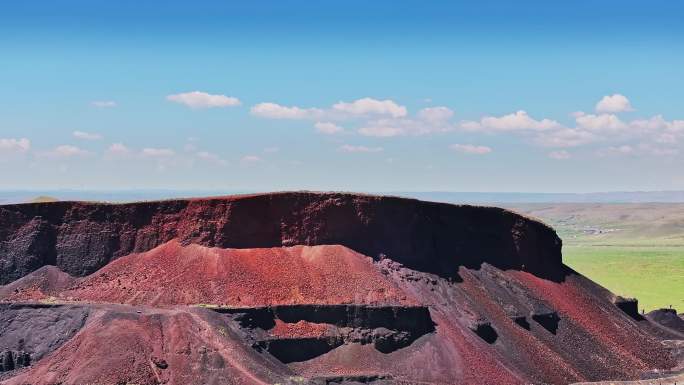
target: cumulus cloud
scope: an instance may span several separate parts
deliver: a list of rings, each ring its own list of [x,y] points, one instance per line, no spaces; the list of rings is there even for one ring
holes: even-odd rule
[[[388,115],[396,118],[407,116],[407,111],[406,107],[402,106],[391,100],[379,100],[367,97],[350,102],[345,102],[341,101],[333,105],[333,110],[353,115]]]
[[[320,119],[337,120],[351,118],[382,115],[397,118],[407,116],[407,111],[406,107],[402,106],[391,100],[378,100],[371,98],[363,98],[350,102],[346,102],[340,101],[328,109],[318,108],[304,108],[296,106],[286,106],[270,102],[256,104],[251,109],[252,115],[272,119],[297,119],[302,120],[311,119],[322,120]]]
[[[557,121],[548,119],[536,120],[528,115],[525,110],[520,110],[513,113],[499,117],[487,116],[483,117],[480,121],[465,121],[461,122],[461,128],[470,131],[505,132],[518,131],[542,131],[560,128],[563,126]]]
[[[564,150],[560,150],[558,151],[553,151],[549,153],[548,152],[548,157],[552,159],[561,160],[569,159],[571,156],[569,152]]]
[[[654,142],[664,144],[673,144],[677,143],[679,139],[678,135],[672,134],[674,133],[665,132],[664,133],[660,133],[654,136]]]
[[[609,156],[624,156],[628,155],[633,156],[661,156],[665,157],[679,155],[679,149],[674,147],[661,145],[655,145],[651,143],[641,143],[637,145],[627,145],[611,146],[600,149],[596,152],[598,156],[604,157]]]
[[[383,137],[391,137],[395,136],[406,135],[408,132],[409,127],[405,124],[400,121],[372,121],[367,125],[362,127],[358,129],[359,134],[366,136]]]
[[[575,119],[578,127],[584,129],[594,131],[617,131],[626,129],[628,126],[623,122],[614,114],[601,114],[597,115],[591,114],[585,114],[581,112],[577,112]]]
[[[166,148],[144,148],[141,152],[142,155],[146,157],[160,158],[169,157],[170,157],[176,154],[173,150]]]
[[[117,103],[114,101],[109,100],[111,101],[93,101],[89,104],[91,104],[91,106],[99,108],[112,108],[117,106]]]
[[[217,108],[237,106],[242,105],[239,99],[235,97],[223,95],[214,95],[198,91],[193,91],[191,92],[169,95],[165,98],[169,101],[185,105],[193,109],[208,108]]]
[[[222,166],[227,166],[228,162],[217,155],[206,151],[200,151],[195,154],[197,158],[201,159],[201,160],[216,164]]]
[[[240,163],[243,165],[248,165],[258,163],[263,161],[264,160],[260,157],[255,155],[246,155],[241,158]]]
[[[546,147],[574,147],[590,143],[598,139],[596,135],[590,132],[574,128],[561,128],[561,129],[543,132],[539,133],[534,139],[534,142],[539,145]]]
[[[49,155],[57,157],[67,158],[81,156],[89,155],[89,152],[80,148],[76,146],[70,145],[60,145],[47,154]]]
[[[482,155],[487,154],[492,152],[491,148],[487,146],[476,145],[470,144],[453,144],[448,147],[452,150],[463,153],[467,154]]]
[[[359,146],[345,144],[339,147],[339,151],[343,152],[352,153],[373,153],[382,152],[384,148],[380,147],[368,147],[359,145]]]
[[[273,119],[315,119],[320,117],[324,114],[323,110],[315,108],[302,108],[295,106],[290,107],[281,105],[274,103],[266,102],[268,103],[261,103],[256,105],[251,108],[251,114],[259,117]]]
[[[31,143],[29,139],[25,138],[15,139],[17,138],[0,138],[0,153],[23,153],[28,151],[31,147]]]
[[[674,132],[684,133],[684,120],[674,120],[666,123],[666,126],[669,131]]]
[[[623,155],[627,155],[632,154],[636,151],[632,146],[628,145],[621,145],[619,146],[612,146],[598,150],[597,154],[600,156]]]
[[[98,140],[102,139],[102,135],[97,133],[92,133],[80,131],[74,131],[72,134],[75,138],[85,140]]]
[[[452,131],[456,128],[451,124],[445,121],[426,121],[418,119],[407,119],[409,118],[395,119],[390,118],[388,119],[381,119],[368,121],[363,126],[358,129],[358,133],[365,136],[386,137],[413,135],[422,135]]]
[[[105,152],[109,155],[123,156],[131,154],[131,150],[126,146],[122,143],[112,143]]]
[[[637,119],[630,122],[629,124],[632,128],[646,132],[646,131],[650,131],[657,130],[662,128],[666,128],[668,126],[668,122],[660,115],[657,115],[647,119]]]
[[[662,156],[673,156],[679,154],[679,150],[678,148],[656,145],[647,143],[643,143],[639,145],[639,150],[644,153],[649,155]]]
[[[595,108],[596,112],[601,113],[616,113],[628,111],[632,111],[633,109],[629,100],[624,95],[618,94],[604,96],[596,105]]]
[[[401,136],[415,136],[449,132],[457,130],[490,135],[519,135],[532,145],[559,149],[546,153],[552,159],[564,159],[571,154],[563,148],[600,144],[606,147],[596,153],[616,153],[620,146],[611,145],[629,143],[641,154],[672,154],[672,148],[684,138],[684,120],[667,120],[660,115],[628,121],[620,118],[616,113],[633,110],[630,101],[621,94],[604,96],[596,105],[596,112],[591,113],[579,112],[574,113],[574,125],[565,125],[551,118],[538,118],[531,116],[524,110],[502,115],[486,115],[476,120],[453,121],[454,111],[447,107],[439,106],[426,107],[410,115],[405,107],[392,100],[380,100],[367,97],[348,102],[341,101],[327,108],[306,108],[268,103],[257,104],[251,108],[252,115],[275,119],[306,119],[314,121],[315,132],[325,134],[334,134],[345,132],[366,136],[385,138]],[[457,144],[451,149],[464,153],[485,154],[488,147],[469,144]],[[372,147],[344,145],[337,150],[345,152],[381,152],[383,147]],[[339,121],[345,121],[344,128],[339,125]]]
[[[639,119],[631,121],[629,125],[632,129],[646,134],[658,131],[674,134],[684,134],[684,120],[666,121],[662,115],[656,115],[646,119]]]
[[[454,113],[451,109],[441,106],[436,107],[430,107],[422,109],[418,113],[418,117],[423,120],[430,122],[439,123],[447,121],[453,117]]]
[[[644,119],[638,119],[630,121],[622,121],[619,117],[614,114],[587,114],[579,112],[575,114],[577,131],[593,135],[593,141],[606,141],[617,140],[621,141],[630,140],[639,140],[647,142],[664,143],[674,144],[678,142],[680,137],[684,135],[684,126],[683,122],[678,120],[670,121],[665,120],[661,115],[657,115]]]
[[[331,135],[340,133],[344,131],[345,130],[341,127],[333,123],[329,122],[316,122],[314,126],[317,132],[323,134]]]

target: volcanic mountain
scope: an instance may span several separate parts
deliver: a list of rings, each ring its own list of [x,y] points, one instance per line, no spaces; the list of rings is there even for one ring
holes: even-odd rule
[[[676,313],[640,316],[635,301],[619,298],[561,263],[561,241],[551,227],[500,208],[441,204],[401,198],[335,193],[286,192],[280,193],[122,204],[51,202],[0,206],[0,339],[0,380],[2,384],[433,384],[565,384],[586,381],[638,379],[681,369],[678,340],[684,338]]]

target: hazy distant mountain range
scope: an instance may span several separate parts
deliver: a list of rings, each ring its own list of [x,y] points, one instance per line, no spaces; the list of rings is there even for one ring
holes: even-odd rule
[[[427,200],[454,203],[577,203],[635,203],[658,202],[667,203],[684,202],[684,191],[634,191],[630,192],[603,192],[581,193],[529,193],[507,192],[407,192],[395,193],[398,195]]]
[[[416,198],[425,200],[455,203],[487,204],[498,203],[634,203],[657,202],[667,203],[684,202],[684,191],[634,191],[628,192],[559,193],[484,192],[371,192],[376,194],[393,195]],[[115,191],[81,190],[5,190],[0,192],[0,204],[21,203],[30,202],[38,199],[42,201],[52,198],[59,200],[81,200],[121,202],[144,200],[152,200],[189,197],[214,196],[250,193],[255,191],[219,190],[119,190]]]

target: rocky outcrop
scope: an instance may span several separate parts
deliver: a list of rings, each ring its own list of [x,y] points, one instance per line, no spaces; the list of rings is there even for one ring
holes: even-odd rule
[[[639,313],[638,306],[638,300],[635,298],[626,298],[619,296],[617,296],[614,301],[615,305],[626,314],[635,320],[639,321],[643,319],[642,315]]]
[[[672,332],[678,334],[681,339],[684,339],[684,319],[680,318],[675,309],[669,308],[660,308],[652,311],[646,314],[646,318],[651,321],[663,327],[668,329]]]
[[[260,350],[265,350],[284,363],[310,360],[344,344],[372,344],[377,351],[387,354],[410,345],[421,336],[435,331],[435,326],[430,316],[428,308],[420,306],[372,306],[347,304],[343,305],[315,305],[284,305],[254,308],[218,308],[213,310],[222,314],[229,314],[256,340],[254,347]],[[273,332],[279,322],[292,325],[303,325],[304,333],[295,326],[285,327],[286,332]]]
[[[523,269],[541,276],[559,278],[562,273],[560,252],[561,242],[553,230],[541,223],[499,208],[448,205],[401,198],[334,193],[292,192],[228,197],[117,204],[70,202],[37,203],[0,206],[0,284],[11,282],[44,265],[55,265],[71,275],[80,276],[92,273],[114,259],[131,253],[149,250],[174,238],[182,242],[225,248],[251,248],[305,245],[340,244],[375,258],[387,256],[412,268],[457,279],[458,266],[478,267],[483,261],[504,269]]]
[[[3,350],[5,351],[0,351],[0,372],[6,372],[25,367],[30,365],[31,361],[30,354],[24,351]]]
[[[7,371],[30,365],[31,362],[39,360],[59,347],[77,333],[84,325],[89,313],[88,309],[82,306],[39,304],[0,304],[0,360],[2,360],[2,371]]]

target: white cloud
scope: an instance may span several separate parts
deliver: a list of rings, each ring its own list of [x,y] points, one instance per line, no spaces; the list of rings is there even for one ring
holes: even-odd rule
[[[618,146],[611,146],[600,150],[596,153],[600,156],[623,155],[628,155],[632,154],[636,151],[632,146],[628,145],[622,145]]]
[[[562,128],[557,130],[547,131],[539,133],[534,139],[534,142],[539,145],[546,147],[574,147],[589,143],[598,140],[597,136],[590,132],[574,128]]]
[[[214,163],[221,166],[227,166],[228,162],[217,155],[209,152],[204,151],[200,151],[196,153],[197,158],[209,162]]]
[[[571,158],[571,156],[569,152],[564,150],[559,150],[561,151],[553,151],[549,153],[548,152],[548,157],[552,159],[561,160],[563,160]]]
[[[620,94],[614,94],[605,96],[596,104],[595,108],[596,112],[601,113],[615,113],[628,111],[632,111],[633,109],[629,100],[624,96]]]
[[[684,133],[684,120],[673,120],[673,121],[666,123],[666,126],[669,131],[676,132]]]
[[[422,109],[418,112],[418,117],[423,120],[430,122],[438,123],[445,122],[452,118],[454,114],[452,110],[446,107],[439,106],[437,107],[430,107]]]
[[[260,157],[255,155],[246,155],[241,158],[240,163],[244,165],[246,165],[258,163],[263,161],[264,160]]]
[[[70,145],[62,145],[58,146],[52,151],[48,155],[67,158],[70,157],[82,156],[89,155],[89,152],[80,148],[76,146]]]
[[[358,133],[365,136],[386,137],[413,135],[424,135],[428,134],[452,131],[455,129],[454,126],[442,121],[427,121],[411,119],[379,119],[368,122],[363,126],[358,129]]]
[[[406,107],[402,106],[391,100],[379,100],[368,97],[349,102],[350,103],[341,101],[333,105],[333,110],[353,115],[370,115],[374,114],[379,115],[388,115],[395,118],[407,116],[407,111]]]
[[[26,152],[31,148],[31,144],[29,139],[25,138],[15,139],[17,138],[0,138],[0,152],[18,153],[22,153]]]
[[[317,132],[324,134],[331,135],[343,132],[344,130],[343,128],[333,123],[329,122],[316,122],[314,126]]]
[[[98,140],[102,139],[102,135],[97,133],[91,133],[80,131],[75,131],[71,134],[76,138],[86,140]]]
[[[113,143],[113,144],[109,146],[106,152],[106,153],[110,155],[123,156],[127,155],[131,153],[131,151],[128,147],[121,143]]]
[[[654,141],[657,143],[666,144],[674,144],[678,142],[678,136],[672,133],[667,132],[658,134],[654,137]]]
[[[649,155],[662,156],[673,156],[679,154],[679,149],[671,147],[659,146],[646,143],[639,144],[639,150]]]
[[[371,123],[358,129],[359,134],[366,136],[383,137],[390,137],[403,135],[407,135],[407,129],[397,122],[383,121],[377,121],[373,122],[369,122]]]
[[[627,155],[642,156],[661,156],[665,157],[679,155],[679,149],[661,145],[656,145],[649,143],[641,143],[635,147],[631,145],[627,145],[613,146],[601,149],[597,151],[597,155],[602,157],[609,156],[623,156]]]
[[[117,106],[117,103],[114,101],[92,101],[91,104],[93,107],[102,108],[112,108]]]
[[[531,117],[523,110],[518,110],[520,111],[499,117],[487,116],[483,117],[479,122],[473,121],[467,121],[461,122],[461,128],[470,131],[505,132],[516,131],[542,131],[561,128],[561,124],[554,120],[547,119],[537,120]]]
[[[640,119],[634,120],[629,123],[629,126],[637,130],[644,131],[644,132],[656,130],[667,127],[668,124],[662,116],[663,115],[657,115],[647,119]]]
[[[296,106],[290,107],[268,102],[269,103],[261,103],[256,105],[251,108],[251,114],[260,117],[272,119],[315,119],[323,116],[324,112],[323,110],[315,108],[301,108]]]
[[[486,146],[467,144],[453,144],[448,147],[452,150],[463,153],[467,154],[482,155],[487,154],[492,152],[491,148]]]
[[[343,152],[352,153],[373,153],[382,152],[384,148],[380,147],[371,147],[361,146],[347,145],[343,145],[339,147],[339,151]]]
[[[662,115],[656,115],[646,119],[642,119],[634,120],[629,123],[629,127],[636,131],[644,134],[648,134],[660,131],[666,133],[675,135],[680,134],[684,134],[684,120],[678,120],[668,121],[664,119]]]
[[[626,129],[627,125],[623,122],[614,114],[601,114],[597,115],[591,114],[586,114],[578,112],[575,119],[578,127],[584,129],[592,131],[618,131]]]
[[[182,104],[194,109],[204,108],[225,107],[239,106],[241,103],[239,99],[234,97],[223,95],[214,95],[198,91],[169,95],[165,98],[172,102]]]
[[[444,106],[426,107],[409,116],[407,108],[391,100],[379,100],[367,97],[350,102],[341,101],[328,108],[302,108],[295,106],[284,106],[273,103],[263,103],[252,106],[252,115],[276,119],[309,119],[315,121],[314,126],[317,132],[327,134],[355,131],[358,135],[386,138],[390,137],[426,135],[460,130],[491,135],[498,134],[520,135],[533,145],[559,149],[548,153],[549,157],[556,159],[564,157],[570,153],[561,149],[601,143],[608,147],[612,144],[633,143],[636,149],[639,144],[648,144],[654,149],[648,153],[670,153],[669,147],[678,143],[684,138],[684,120],[667,121],[659,115],[644,119],[624,121],[614,113],[633,110],[629,100],[621,94],[605,96],[597,105],[597,113],[573,112],[575,122],[574,126],[565,126],[556,120],[548,118],[536,119],[523,110],[499,116],[486,115],[478,120],[465,120],[457,123],[453,122],[454,111]],[[369,147],[344,145],[338,150],[348,152],[368,152],[381,151],[382,147]],[[486,153],[485,146],[462,145],[454,150],[466,153]],[[347,121],[344,128],[338,125],[338,121]],[[615,152],[615,149],[603,149],[602,153]],[[640,148],[638,154],[647,153]]]
[[[173,150],[166,148],[144,148],[141,153],[143,156],[150,157],[160,158],[169,157],[175,155],[175,153]]]

